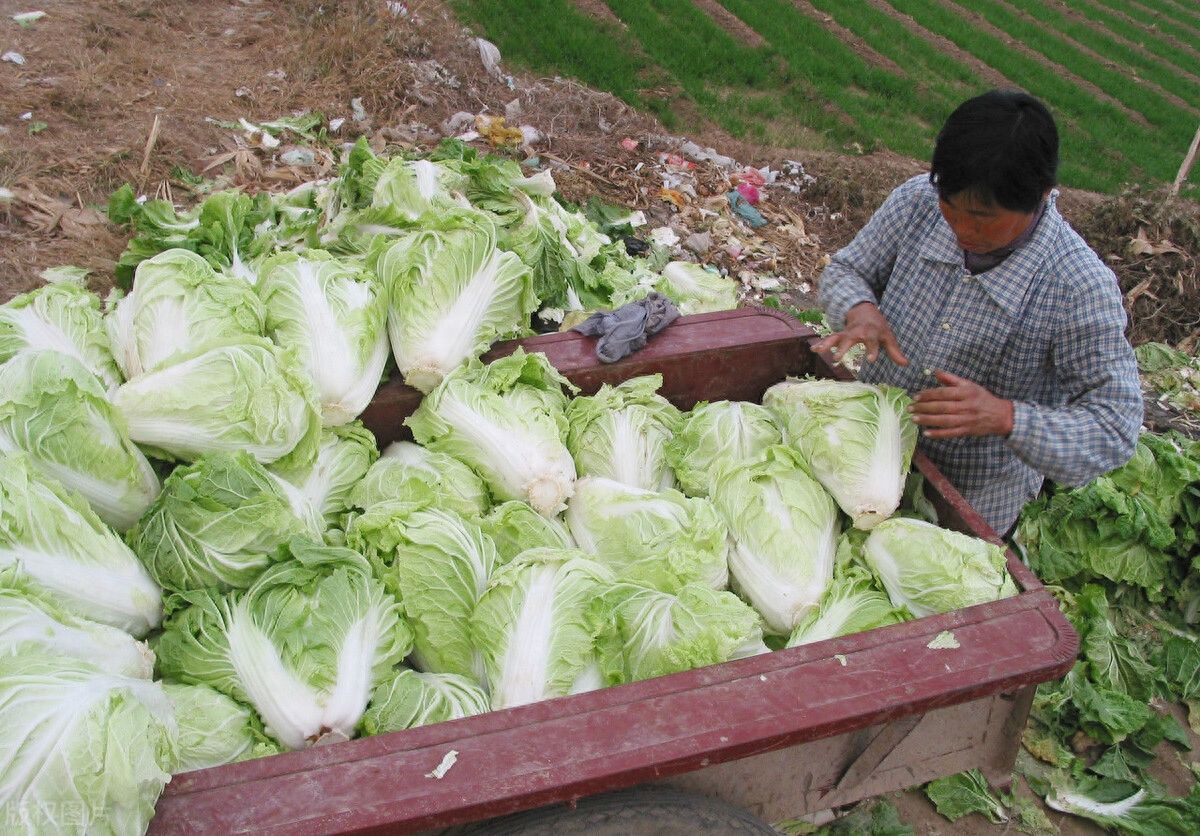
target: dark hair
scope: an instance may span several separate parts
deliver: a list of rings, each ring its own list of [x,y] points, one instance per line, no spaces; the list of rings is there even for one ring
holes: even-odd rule
[[[1041,202],[1045,192],[1055,185],[1058,165],[1058,132],[1052,115],[1040,101],[1025,93],[1006,90],[994,90],[963,102],[954,110],[937,136],[929,178],[944,199],[967,192],[983,203],[1018,212],[1034,212]]]

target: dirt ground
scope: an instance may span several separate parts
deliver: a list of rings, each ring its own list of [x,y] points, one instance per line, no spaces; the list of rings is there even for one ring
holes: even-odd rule
[[[592,195],[647,212],[653,226],[678,221],[679,209],[661,199],[658,155],[679,145],[655,119],[568,79],[536,77],[503,65],[499,78],[486,74],[475,43],[439,0],[402,3],[299,0],[68,0],[44,5],[48,15],[26,29],[9,19],[39,4],[0,0],[0,53],[18,52],[24,63],[0,62],[0,291],[0,302],[40,284],[39,271],[62,263],[88,267],[92,288],[104,292],[125,239],[98,210],[113,190],[128,181],[141,193],[188,203],[195,199],[172,173],[177,167],[251,189],[283,189],[331,170],[332,158],[319,158],[316,170],[291,167],[218,122],[263,121],[305,110],[346,121],[333,138],[348,141],[365,134],[376,147],[432,147],[444,134],[441,125],[457,112],[506,114],[537,129],[545,137],[531,152],[556,163],[555,177],[564,196],[581,201]],[[687,126],[688,137],[748,165],[777,167],[796,160],[815,180],[796,193],[773,189],[763,211],[772,222],[761,234],[765,252],[748,266],[783,277],[797,305],[807,304],[826,255],[848,241],[894,186],[924,169],[924,163],[884,152],[852,157],[747,144],[702,123]],[[923,795],[912,791],[897,797],[902,817],[920,833],[995,833],[1000,829],[975,816],[952,825],[937,815]],[[1086,218],[1105,198],[1065,189],[1059,205],[1070,220]],[[704,164],[696,172],[698,200],[727,192],[730,183],[719,169]],[[748,264],[719,252],[710,258],[736,272]],[[1096,832],[1072,819],[1061,821],[1063,833]],[[354,99],[360,99],[366,120],[354,120]],[[621,147],[625,137],[640,143],[632,152]]]

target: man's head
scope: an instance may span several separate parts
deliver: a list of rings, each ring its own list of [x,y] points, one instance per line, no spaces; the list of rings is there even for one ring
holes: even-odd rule
[[[964,102],[950,116],[937,137],[929,176],[939,193],[942,211],[965,249],[984,253],[1007,245],[1024,231],[1056,181],[1058,162],[1058,133],[1052,116],[1042,103],[1026,93],[994,90]]]

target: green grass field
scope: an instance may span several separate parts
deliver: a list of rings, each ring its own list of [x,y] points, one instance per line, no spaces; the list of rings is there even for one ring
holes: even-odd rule
[[[1127,183],[1171,182],[1200,120],[1200,14],[1192,4],[1166,0],[1067,0],[1064,4],[1024,0],[890,0],[878,4],[830,0],[720,0],[722,5],[763,38],[763,46],[748,46],[689,0],[605,0],[624,27],[588,13],[570,0],[452,0],[460,15],[498,45],[508,62],[540,72],[572,76],[659,116],[670,129],[685,130],[700,117],[739,137],[767,144],[837,150],[884,148],[927,160],[938,127],[957,103],[992,86],[970,63],[941,48],[932,33],[1048,103],[1059,119],[1063,150],[1062,181],[1069,186],[1113,193]],[[825,24],[824,16],[855,35],[867,49],[856,50]],[[1200,192],[1200,166],[1192,174],[1187,193]],[[895,13],[911,17],[920,29],[912,32],[897,20]]]

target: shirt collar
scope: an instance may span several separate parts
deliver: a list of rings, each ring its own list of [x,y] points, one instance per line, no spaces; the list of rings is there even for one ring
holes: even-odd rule
[[[1056,189],[1051,191],[1032,236],[996,267],[974,277],[997,304],[1008,314],[1015,317],[1019,314],[1033,277],[1047,256],[1053,241],[1057,238],[1062,220],[1056,209],[1056,198],[1059,193]],[[938,211],[933,229],[921,246],[920,256],[928,260],[955,265],[965,270],[963,253],[949,225]]]

